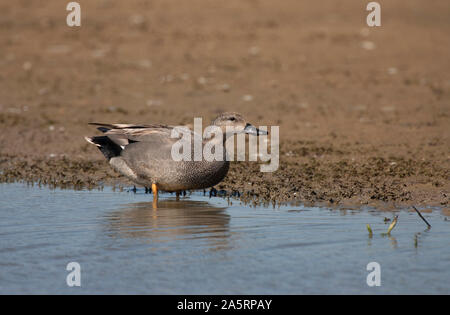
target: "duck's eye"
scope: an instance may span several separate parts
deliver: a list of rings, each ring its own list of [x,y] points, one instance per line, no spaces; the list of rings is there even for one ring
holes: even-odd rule
[[[234,121],[237,119],[234,117],[230,117],[229,119],[230,121]]]

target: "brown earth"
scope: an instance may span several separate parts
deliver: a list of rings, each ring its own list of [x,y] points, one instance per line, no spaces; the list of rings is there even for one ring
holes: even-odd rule
[[[66,26],[66,0],[41,1],[22,0],[0,2],[0,182],[23,180],[64,187],[93,187],[110,183],[129,184],[111,170],[98,150],[84,141],[83,136],[97,133],[86,122],[158,123],[177,124],[192,123],[193,117],[204,117],[208,121],[221,111],[238,111],[256,125],[279,125],[281,146],[280,169],[273,173],[260,173],[256,163],[233,163],[227,179],[215,188],[241,191],[247,199],[277,202],[292,201],[346,205],[404,206],[411,204],[448,207],[450,198],[450,57],[450,2],[446,0],[428,2],[421,0],[381,1],[382,27],[369,28],[366,24],[366,1],[233,0],[229,1],[171,0],[81,1],[82,26],[73,28]]]

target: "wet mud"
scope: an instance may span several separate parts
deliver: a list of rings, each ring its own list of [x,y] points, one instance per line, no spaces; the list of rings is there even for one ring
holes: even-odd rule
[[[412,205],[427,205],[448,208],[450,197],[450,74],[449,1],[435,1],[431,7],[420,0],[383,3],[382,27],[369,29],[365,23],[365,4],[348,1],[336,6],[335,0],[317,3],[292,1],[229,1],[223,3],[195,0],[184,3],[168,1],[80,1],[83,14],[81,28],[70,28],[65,23],[65,5],[56,0],[38,4],[30,1],[0,3],[0,182],[27,181],[52,187],[93,188],[104,185],[133,186],[111,169],[99,151],[82,137],[98,134],[87,122],[193,124],[193,117],[203,117],[206,123],[223,111],[239,111],[254,125],[280,126],[280,168],[274,173],[260,173],[258,163],[233,162],[227,178],[214,188],[231,193],[239,190],[241,199],[250,202],[296,202],[331,205],[392,207]]]

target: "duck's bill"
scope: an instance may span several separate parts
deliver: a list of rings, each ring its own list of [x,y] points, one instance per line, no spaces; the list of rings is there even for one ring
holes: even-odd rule
[[[263,130],[261,130],[250,124],[247,124],[245,128],[244,127],[244,132],[248,134],[260,136],[258,135],[267,135],[268,133],[267,131]]]

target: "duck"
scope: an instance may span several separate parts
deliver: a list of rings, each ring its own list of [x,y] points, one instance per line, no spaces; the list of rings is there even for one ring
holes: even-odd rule
[[[220,129],[222,137],[215,137],[211,139],[207,139],[185,127],[173,126],[161,124],[122,124],[88,123],[97,127],[104,135],[98,136],[85,137],[86,141],[96,146],[108,161],[112,168],[136,184],[152,189],[154,204],[158,199],[158,191],[175,192],[179,195],[181,191],[211,188],[221,182],[227,174],[230,166],[230,161],[226,157],[226,148],[225,143],[228,138],[240,133],[258,136],[267,135],[267,131],[259,129],[246,121],[241,114],[233,112],[226,112],[219,115],[210,124]],[[176,142],[184,144],[185,138],[173,135],[180,135],[180,131],[187,131],[194,139],[199,136],[203,147],[209,141],[218,144],[223,144],[223,158],[210,160],[204,158],[198,159],[179,160],[173,158],[173,148]],[[193,148],[193,141],[189,141],[188,145]]]

